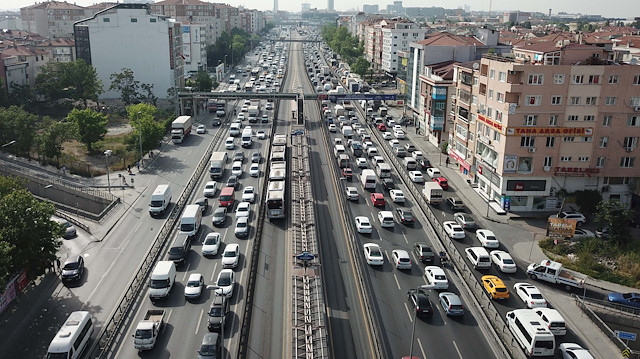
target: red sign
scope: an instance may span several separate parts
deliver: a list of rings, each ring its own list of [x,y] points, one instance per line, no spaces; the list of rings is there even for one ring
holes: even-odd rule
[[[511,127],[506,129],[506,135],[511,136],[524,136],[522,135],[531,136],[592,136],[592,128],[568,127],[570,128],[564,127]]]
[[[599,168],[585,168],[559,167],[555,167],[554,169],[556,177],[557,176],[590,176],[591,174],[595,174],[599,173]]]
[[[449,155],[451,155],[462,167],[468,171],[470,171],[470,164],[469,164],[463,159],[454,151],[449,151]]]
[[[502,124],[499,123],[485,117],[481,115],[478,115],[478,119],[479,119],[489,125],[501,132],[502,132],[503,128]]]

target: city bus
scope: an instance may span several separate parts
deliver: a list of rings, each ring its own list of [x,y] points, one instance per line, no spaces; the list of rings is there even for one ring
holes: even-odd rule
[[[269,182],[266,202],[267,206],[267,218],[272,219],[278,219],[285,218],[285,181],[273,181]]]

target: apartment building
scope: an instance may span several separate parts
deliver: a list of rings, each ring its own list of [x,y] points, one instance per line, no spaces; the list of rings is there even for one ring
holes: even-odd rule
[[[182,28],[182,52],[181,54],[184,60],[184,68],[185,74],[191,73],[195,73],[199,71],[207,71],[207,58],[205,38],[206,29],[206,25],[202,24],[191,24],[183,23]]]
[[[52,57],[51,61],[56,62],[71,62],[76,60],[75,51],[75,43],[72,38],[59,38],[57,39],[49,39],[45,41],[39,42],[35,44],[36,48],[46,51],[51,53]]]
[[[86,8],[72,3],[57,1],[48,1],[21,8],[20,11],[23,25],[25,30],[33,32],[45,37],[54,39],[57,38],[69,38],[73,37],[73,26],[76,21],[82,20],[90,16],[94,13],[90,8]]]
[[[398,71],[399,63],[398,51],[408,51],[410,43],[424,40],[428,30],[420,27],[420,25],[409,21],[400,19],[396,21],[390,21],[381,27],[382,41],[381,66],[381,70],[391,77],[395,77]]]
[[[453,113],[453,125],[449,129],[448,152],[461,171],[477,184],[481,193],[501,204],[504,209],[514,211],[556,210],[561,202],[555,196],[558,191],[595,190],[601,192],[604,199],[630,203],[640,172],[636,163],[640,133],[640,66],[606,63],[607,53],[602,47],[571,43],[567,44],[549,42],[515,47],[513,58],[488,55],[476,62],[455,65],[454,81],[456,88]]]
[[[3,69],[4,73],[0,75],[4,79],[3,84],[7,93],[12,93],[15,86],[28,86],[35,89],[35,79],[41,67],[52,61],[52,55],[50,52],[30,46],[14,45],[4,49],[0,53],[0,65]]]

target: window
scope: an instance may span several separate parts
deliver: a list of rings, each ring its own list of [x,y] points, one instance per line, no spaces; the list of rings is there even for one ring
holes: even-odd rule
[[[581,98],[577,96],[571,96],[570,99],[570,105],[580,105],[581,102]]]
[[[496,131],[493,131],[493,141],[496,141],[494,142],[499,143],[500,141],[500,132]]]
[[[103,17],[103,22],[107,23],[110,22],[110,18],[105,17],[104,19]]]
[[[136,23],[137,22],[137,18],[132,18],[129,20],[133,23]]]
[[[495,117],[496,121],[500,122],[501,124],[503,116],[502,112],[501,112],[497,110],[495,112]]]
[[[542,85],[544,76],[543,74],[529,74],[528,79],[528,84],[531,85]]]
[[[602,148],[606,148],[608,145],[608,136],[604,136],[600,138],[599,143],[599,147]]]
[[[605,165],[606,161],[606,157],[598,157],[596,163],[596,167],[601,168],[603,168]]]
[[[595,120],[595,116],[593,115],[585,115],[584,117],[584,121],[593,121]]]
[[[581,162],[587,162],[589,161],[589,157],[587,156],[580,156],[579,158],[578,156],[578,161]]]
[[[605,98],[605,105],[610,106],[614,106],[616,102],[616,97],[614,96],[610,96]]]
[[[555,141],[555,137],[547,137],[546,140],[546,147],[554,147]]]
[[[497,95],[497,101],[502,103],[503,101],[504,103],[505,95],[504,93],[503,93],[498,92]]]
[[[570,162],[572,159],[572,157],[570,156],[561,156],[560,158],[560,162]]]
[[[492,118],[493,116],[493,109],[491,107],[487,106],[487,117]]]
[[[640,85],[640,75],[635,75],[633,79],[633,85]]]
[[[620,167],[623,168],[632,168],[633,166],[635,157],[622,157],[620,163]]]
[[[551,99],[551,104],[554,105],[561,105],[562,103],[562,96],[552,96]]]
[[[150,23],[154,23],[158,21],[157,20],[156,18],[150,18],[149,21],[150,19]]]
[[[525,115],[525,117],[523,125],[526,126],[536,126],[537,122],[537,115]]]
[[[544,159],[543,166],[546,167],[551,167],[552,165],[552,157],[544,157]]]
[[[612,116],[605,116],[603,117],[602,126],[605,127],[609,127],[611,126],[611,122]]]
[[[522,137],[521,138],[521,147],[533,147],[535,144],[535,137],[530,137],[524,136]]]
[[[501,72],[503,71],[499,72],[499,81],[502,82],[506,82],[506,78],[507,76],[506,72]]]
[[[565,75],[563,74],[554,74],[554,84],[563,84],[564,82]]]
[[[525,105],[528,106],[540,106],[541,104],[541,96],[537,95],[529,95],[525,97]]]
[[[570,115],[567,117],[567,121],[571,122],[578,121],[579,117],[578,115]]]
[[[489,89],[488,93],[489,99],[493,99],[494,97],[494,90],[490,89]]]
[[[640,118],[637,116],[629,116],[627,126],[632,127],[639,127],[640,125]]]
[[[619,82],[619,75],[610,75],[608,79],[608,83],[611,84],[618,84]]]
[[[583,142],[592,142],[593,138],[592,136],[586,136],[582,137]]]
[[[637,147],[638,141],[638,137],[625,137],[623,143],[623,147],[627,149],[631,149],[631,150]]]
[[[630,97],[629,100],[629,105],[632,106],[640,106],[640,97]]]
[[[490,79],[495,79],[495,71],[496,70],[492,69],[490,71]]]
[[[597,97],[586,97],[586,105],[593,105],[593,106],[597,105]]]
[[[600,83],[599,77],[601,77],[598,75],[589,75],[588,79],[588,83],[591,84],[596,84]]]
[[[551,115],[549,118],[549,125],[552,126],[557,126],[558,115]]]
[[[563,138],[563,142],[573,142],[575,141],[575,137],[571,136],[566,136],[564,137]]]
[[[572,79],[573,80],[573,84],[582,84],[584,81],[584,75],[574,75]]]

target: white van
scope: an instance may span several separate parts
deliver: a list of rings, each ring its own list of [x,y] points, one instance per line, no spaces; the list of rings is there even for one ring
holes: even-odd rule
[[[353,128],[350,126],[343,126],[342,129],[343,136],[348,139],[352,138],[353,136]]]
[[[519,309],[507,312],[506,316],[507,324],[512,333],[519,344],[528,356],[553,356],[555,348],[555,337],[547,327],[541,323],[540,317],[531,309]]]
[[[412,157],[404,157],[404,166],[405,166],[407,170],[414,170],[417,168],[417,164],[416,160]]]
[[[198,204],[192,204],[185,207],[184,211],[180,220],[180,235],[194,236],[199,231],[201,223],[202,217],[202,212]]]
[[[241,127],[239,123],[232,123],[230,126],[230,135],[234,137],[237,136],[239,136],[241,133],[240,127],[241,129]]]
[[[58,358],[73,359],[80,358],[87,345],[91,338],[94,331],[94,322],[91,314],[87,311],[77,311],[71,313],[68,318],[56,334],[48,347],[47,358]]]
[[[378,218],[380,223],[382,227],[394,227],[395,223],[393,215],[394,214],[390,211],[380,211],[378,214]]]
[[[375,169],[377,174],[379,178],[390,178],[391,176],[391,168],[389,164],[382,162],[376,165]]]
[[[374,167],[378,165],[379,163],[383,163],[385,162],[383,157],[381,156],[373,156],[372,159],[372,161],[374,165]]]
[[[225,149],[229,150],[233,150],[235,147],[235,139],[232,137],[228,137],[225,142]]]
[[[491,269],[491,259],[489,254],[487,250],[483,247],[470,247],[465,249],[466,254],[468,259],[471,263],[475,269]]]
[[[367,154],[369,158],[380,155],[379,154],[378,151],[376,147],[371,147],[367,148]]]
[[[247,148],[251,147],[252,141],[252,130],[249,126],[243,130],[241,138],[241,145],[243,148]]]
[[[159,261],[154,268],[149,283],[149,297],[153,302],[153,300],[167,297],[175,281],[176,273],[176,264],[172,261]]]
[[[562,336],[566,334],[566,323],[564,319],[560,313],[556,310],[550,308],[543,307],[539,308],[533,309],[547,327],[554,335],[558,336]]]
[[[334,146],[334,155],[337,159],[338,157],[338,156],[342,154],[346,154],[346,151],[344,145],[341,145],[339,144]]]
[[[168,207],[172,198],[171,190],[169,184],[163,184],[157,186],[157,187],[152,194],[151,199],[149,206],[149,211],[151,216],[159,215],[163,213]]]

